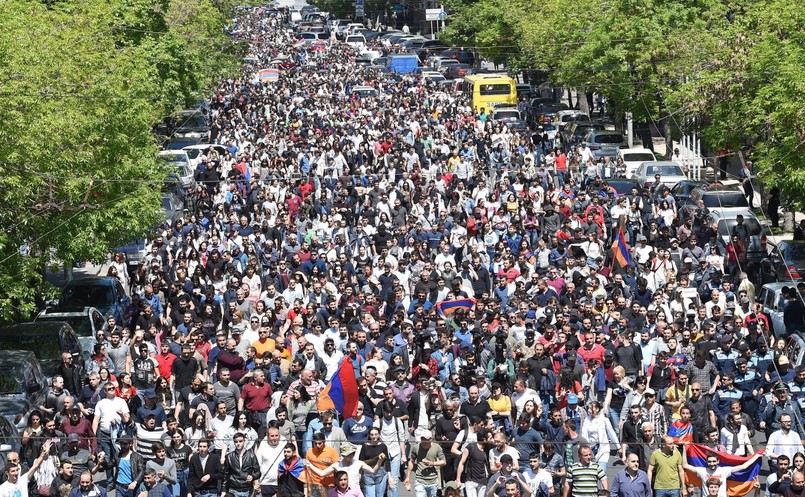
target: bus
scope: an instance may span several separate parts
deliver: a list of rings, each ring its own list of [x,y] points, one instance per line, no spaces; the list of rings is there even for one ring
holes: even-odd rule
[[[465,76],[462,85],[463,94],[470,99],[472,107],[477,114],[483,107],[487,112],[491,112],[492,108],[501,105],[517,105],[518,102],[517,97],[516,82],[510,77],[504,74],[475,74]]]

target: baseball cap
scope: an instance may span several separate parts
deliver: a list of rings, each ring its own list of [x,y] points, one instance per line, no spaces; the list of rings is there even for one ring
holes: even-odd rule
[[[68,435],[67,440],[68,443],[77,442],[79,442],[80,438],[78,434],[76,433],[72,433]]]
[[[656,394],[655,390],[654,390],[651,388],[647,388],[644,392],[644,396],[648,395],[655,396]]]
[[[431,440],[433,437],[433,435],[431,431],[429,430],[424,430],[420,436],[421,440]]]
[[[577,394],[572,393],[567,395],[567,403],[570,404],[578,404],[578,398]]]

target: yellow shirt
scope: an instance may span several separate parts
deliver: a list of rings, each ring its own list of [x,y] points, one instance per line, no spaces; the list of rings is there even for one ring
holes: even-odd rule
[[[493,411],[500,413],[507,412],[511,413],[512,408],[510,396],[502,395],[500,399],[496,400],[490,396],[488,402]]]
[[[671,402],[680,401],[682,402],[680,404],[672,409],[672,419],[676,420],[681,418],[680,410],[685,401],[691,397],[691,388],[689,384],[685,389],[680,389],[675,385],[669,388],[666,393],[666,400]]]
[[[271,338],[267,338],[264,343],[259,340],[253,342],[252,346],[255,348],[258,355],[262,355],[266,352],[271,353],[275,350],[276,346],[275,340]]]

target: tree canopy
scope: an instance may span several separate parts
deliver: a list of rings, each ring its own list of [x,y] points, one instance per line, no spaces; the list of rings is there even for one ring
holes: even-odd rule
[[[235,47],[224,32],[229,13],[224,5],[212,0],[137,0],[96,2],[89,0],[53,0],[45,2],[22,0],[1,0],[0,5],[0,86],[5,112],[0,124],[0,206],[0,319],[5,321],[32,312],[36,297],[49,292],[43,277],[45,267],[62,262],[105,259],[110,249],[141,236],[159,220],[161,186],[168,172],[157,168],[157,143],[152,131],[154,125],[173,110],[199,102],[219,77],[235,69]]]
[[[804,12],[793,0],[753,2],[746,0],[608,0],[600,3],[587,0],[551,0],[544,2],[485,0],[450,0],[449,23],[443,37],[453,44],[476,47],[481,54],[495,60],[506,59],[512,70],[531,68],[551,71],[551,81],[557,85],[602,94],[616,109],[618,115],[631,111],[636,120],[652,122],[665,129],[669,142],[673,133],[699,131],[708,150],[745,150],[750,152],[761,180],[769,186],[778,186],[798,208],[805,207],[805,199],[799,195],[805,185],[805,171],[799,159],[805,140],[805,119],[799,98],[805,78]]]

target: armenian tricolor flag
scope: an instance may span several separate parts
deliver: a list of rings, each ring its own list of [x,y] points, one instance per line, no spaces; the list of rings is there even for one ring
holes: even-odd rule
[[[274,82],[278,81],[279,77],[279,71],[276,69],[269,68],[267,69],[261,69],[258,73],[258,79],[261,81]]]
[[[748,461],[751,457],[731,455],[727,453],[713,450],[705,446],[697,444],[691,444],[687,446],[687,453],[688,463],[690,466],[706,468],[707,453],[711,452],[716,454],[720,459],[719,467],[733,467],[741,465]],[[761,467],[763,458],[760,457],[748,468],[742,471],[736,472],[728,477],[726,483],[727,495],[731,497],[741,497],[746,495],[753,491],[754,480],[758,477]],[[702,482],[698,475],[690,471],[686,471],[686,481],[691,484],[701,486]],[[757,452],[762,452],[762,449]]]
[[[622,267],[626,267],[631,262],[630,259],[629,248],[626,242],[623,230],[621,226],[612,247],[614,257],[613,262],[618,264]]]
[[[331,409],[336,409],[345,419],[355,416],[357,412],[357,406],[359,399],[358,387],[355,375],[355,370],[349,356],[345,356],[338,370],[332,377],[330,381],[327,385],[320,393],[317,402],[317,409],[321,412]]]
[[[693,425],[689,422],[684,422],[680,420],[675,420],[668,429],[668,436],[672,437],[675,443],[691,443],[693,440]]]
[[[306,42],[305,41],[304,39],[300,39],[293,43],[293,47],[295,48],[299,48],[304,47]]]
[[[461,299],[440,302],[436,304],[437,311],[441,316],[446,317],[461,309],[468,311],[475,305],[476,301],[475,299],[465,298]]]

